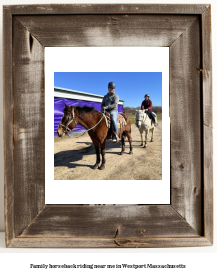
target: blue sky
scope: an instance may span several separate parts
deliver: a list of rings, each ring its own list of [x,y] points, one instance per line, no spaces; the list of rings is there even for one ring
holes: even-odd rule
[[[117,93],[120,99],[125,101],[123,106],[135,107],[140,106],[144,98],[144,96],[147,92],[150,96],[151,101],[152,99],[153,106],[162,106],[162,72],[54,72],[54,86],[69,89],[73,89],[79,91],[100,95],[104,96],[108,91],[107,87],[109,82],[111,81],[115,82],[116,86],[115,92]]]

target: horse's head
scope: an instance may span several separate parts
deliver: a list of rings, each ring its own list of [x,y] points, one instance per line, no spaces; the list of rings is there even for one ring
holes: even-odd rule
[[[77,126],[78,123],[75,118],[76,118],[74,111],[74,107],[73,109],[72,106],[69,106],[65,104],[65,106],[64,111],[63,109],[64,114],[59,125],[57,129],[58,136],[61,137],[62,137]]]
[[[136,110],[136,125],[139,129],[140,128],[143,122],[145,113],[144,110]]]

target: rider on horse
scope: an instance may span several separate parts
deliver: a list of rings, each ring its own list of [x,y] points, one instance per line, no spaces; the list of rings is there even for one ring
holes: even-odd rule
[[[110,113],[111,119],[114,129],[114,133],[112,141],[115,143],[118,142],[118,127],[117,123],[118,111],[118,105],[119,99],[118,95],[114,92],[115,88],[115,83],[113,82],[109,82],[108,86],[108,90],[109,92],[104,96],[101,104],[101,108],[102,110],[104,109],[108,112]]]
[[[156,122],[155,116],[153,115],[152,110],[152,101],[148,98],[150,98],[149,94],[146,94],[144,98],[146,99],[142,102],[141,107],[141,109],[146,111],[146,113],[148,113],[151,117],[154,123],[155,128],[158,124]]]

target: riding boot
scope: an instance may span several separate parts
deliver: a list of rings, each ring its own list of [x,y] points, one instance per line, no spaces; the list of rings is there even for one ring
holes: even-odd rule
[[[159,126],[158,125],[157,121],[156,123],[156,118],[154,117],[153,116],[152,120],[154,124],[155,127]]]
[[[112,141],[114,143],[118,143],[119,142],[119,138],[116,132],[113,132],[113,136],[114,134]]]
[[[154,126],[157,127],[158,126],[158,122],[157,124],[156,119],[154,119]]]

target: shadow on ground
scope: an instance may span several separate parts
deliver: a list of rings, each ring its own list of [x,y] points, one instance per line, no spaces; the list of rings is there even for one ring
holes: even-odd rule
[[[64,166],[70,168],[75,168],[78,166],[88,167],[93,167],[93,165],[83,164],[76,164],[77,161],[85,160],[85,156],[92,155],[96,154],[95,153],[95,149],[92,143],[88,142],[77,142],[78,145],[82,144],[83,145],[87,145],[87,147],[83,147],[80,149],[62,151],[55,154],[54,155],[54,167],[62,167]],[[110,152],[107,150],[116,148],[120,150],[121,150],[121,144],[119,143],[115,144],[111,142],[107,142],[106,147],[106,151],[107,153],[111,153],[119,155],[120,151],[114,152]]]
[[[54,167],[62,167],[64,166],[70,168],[76,168],[77,166],[81,166],[90,168],[94,166],[93,165],[85,164],[86,163],[82,164],[75,163],[78,161],[85,160],[85,156],[92,155],[96,154],[95,153],[95,149],[92,142],[76,142],[77,146],[82,145],[82,147],[79,149],[62,151],[55,154],[54,155]],[[109,139],[106,143],[106,153],[112,154],[119,155],[121,150],[121,142],[115,144],[110,140]],[[125,153],[129,153],[129,143],[126,143],[125,148]],[[141,148],[140,144],[139,145],[134,145],[133,143],[133,148]],[[135,142],[141,142],[139,141],[132,141]]]
[[[74,162],[82,160],[84,156],[88,155],[92,155],[95,154],[95,151],[92,145],[82,149],[76,150],[72,150],[62,151],[55,154],[54,155],[54,167],[63,166],[70,168],[74,168],[78,166],[82,166],[91,167],[91,165],[79,164],[74,163]]]

